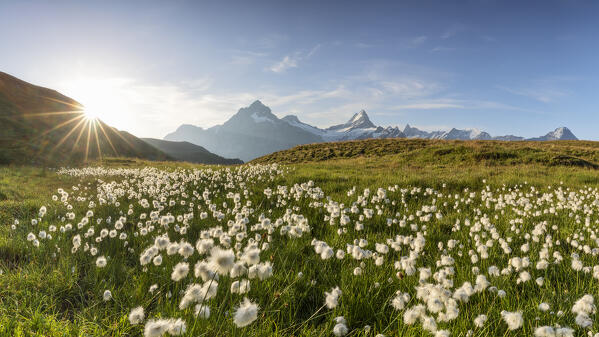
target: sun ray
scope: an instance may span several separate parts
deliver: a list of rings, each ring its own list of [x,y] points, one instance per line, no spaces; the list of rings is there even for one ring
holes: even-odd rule
[[[101,122],[98,122],[97,124],[104,136],[108,142],[113,151],[115,156],[118,156],[118,153],[112,142],[110,138],[107,134]]]
[[[80,115],[80,116],[73,117],[73,118],[66,121],[58,124],[52,128],[41,133],[37,138],[40,138],[46,135],[51,132],[63,127],[79,119],[84,117],[84,115]]]
[[[82,114],[85,111],[81,110],[79,111],[61,111],[49,112],[29,113],[24,113],[23,116],[28,118],[29,117],[49,116],[58,115],[78,114]]]
[[[85,119],[83,120],[87,123],[81,129],[73,145],[71,152],[74,152],[75,148],[78,144],[81,137],[84,131],[87,124],[89,124],[89,120],[85,120]]]
[[[59,141],[50,151],[50,153],[54,152],[57,148],[61,146],[68,137],[76,131],[82,123],[86,122],[86,120],[85,119],[81,119],[66,135],[62,137]]]
[[[48,100],[52,101],[69,106],[76,108],[79,110],[84,110],[84,108],[81,104],[77,103],[76,104],[74,103],[68,102],[58,99],[46,96],[39,96],[41,97]]]
[[[135,147],[124,137],[123,136],[120,132],[113,127],[111,127],[107,125],[108,129],[109,128],[118,136],[132,149],[135,149]]]
[[[102,154],[100,146],[100,144],[97,131],[97,123],[94,121],[92,121],[92,124],[96,142],[98,152],[98,156],[101,163],[102,161]]]
[[[85,153],[84,162],[87,162],[88,160],[89,147],[90,141],[91,127],[92,121],[90,120],[88,120],[87,129],[87,133],[86,146]]]

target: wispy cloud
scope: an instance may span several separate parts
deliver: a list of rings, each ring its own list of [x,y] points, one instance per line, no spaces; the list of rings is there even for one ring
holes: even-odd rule
[[[431,48],[431,52],[435,52],[433,53],[440,52],[447,52],[456,50],[456,48],[452,47],[451,47],[438,46],[432,49]]]
[[[280,61],[271,66],[270,69],[272,72],[279,73],[285,72],[287,70],[291,68],[296,68],[298,65],[298,56],[295,56],[287,55]]]
[[[414,45],[420,45],[424,43],[428,40],[428,37],[426,36],[419,36],[412,39],[411,42]]]
[[[312,57],[320,50],[322,46],[321,44],[318,44],[308,51],[297,51],[290,55],[283,56],[283,59],[277,62],[270,67],[269,70],[276,73],[282,73],[292,68],[298,68],[299,62],[308,59]]]
[[[233,50],[231,58],[231,64],[238,65],[250,65],[255,63],[259,59],[268,56],[268,53],[250,51],[246,50]]]
[[[449,39],[466,30],[467,28],[465,25],[461,24],[453,24],[444,31],[440,37],[443,39]]]
[[[527,97],[543,103],[549,103],[554,102],[571,94],[566,90],[540,83],[529,87],[523,87],[515,88],[503,86],[498,86],[499,89],[503,90],[512,94]]]
[[[418,103],[402,105],[394,106],[390,108],[393,110],[420,110],[441,109],[447,109],[464,108],[464,106],[460,104],[440,103],[434,103]]]

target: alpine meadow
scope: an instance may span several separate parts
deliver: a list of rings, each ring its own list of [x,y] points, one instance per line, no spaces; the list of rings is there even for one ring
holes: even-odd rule
[[[380,1],[158,1],[33,1],[0,1],[0,41],[11,47],[0,53],[0,249],[0,337],[124,336],[128,337],[211,336],[458,337],[599,337],[599,119],[596,89],[599,85],[599,3],[590,0]]]

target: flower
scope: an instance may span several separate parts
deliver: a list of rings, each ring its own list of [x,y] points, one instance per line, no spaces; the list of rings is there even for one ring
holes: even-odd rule
[[[103,299],[104,301],[108,301],[112,299],[112,295],[110,290],[105,290],[103,294]]]
[[[509,331],[510,330],[514,330],[518,329],[522,326],[523,322],[523,320],[521,312],[513,312],[501,311],[501,316],[508,326]]]
[[[221,275],[227,275],[233,267],[235,263],[235,255],[232,249],[225,250],[217,246],[211,249],[211,254],[208,260],[209,266],[211,270]]]
[[[106,266],[107,265],[107,261],[105,257],[103,256],[101,256],[96,259],[96,265],[98,268],[102,268]]]
[[[239,307],[236,310],[234,314],[234,322],[237,327],[244,327],[250,324],[257,319],[257,313],[259,309],[257,304],[253,303],[246,297],[241,303]]]
[[[189,271],[189,264],[186,262],[181,262],[174,266],[171,276],[171,279],[176,282],[180,281],[181,280],[186,277]]]
[[[339,287],[335,287],[329,292],[325,292],[325,303],[328,309],[332,309],[338,306],[338,299],[339,297],[342,293]]]
[[[128,317],[131,324],[131,325],[135,325],[139,324],[143,322],[145,317],[143,307],[139,306],[133,309],[132,309]]]

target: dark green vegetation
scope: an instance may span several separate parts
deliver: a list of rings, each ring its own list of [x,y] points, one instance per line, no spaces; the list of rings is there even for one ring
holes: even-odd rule
[[[180,161],[184,161],[192,163],[199,163],[217,165],[229,165],[242,164],[243,161],[236,159],[230,159],[222,157],[212,153],[200,146],[187,142],[169,141],[151,138],[142,138],[142,140],[160,150],[173,158]]]
[[[317,162],[329,160],[339,160],[355,158],[379,158],[385,161],[391,161],[414,167],[423,166],[473,166],[532,165],[591,168],[595,169],[599,168],[599,142],[583,141],[553,141],[547,142],[525,141],[510,142],[500,141],[456,141],[413,139],[369,139],[371,140],[322,143],[297,146],[291,149],[277,152],[255,159],[251,163],[294,163]]]

